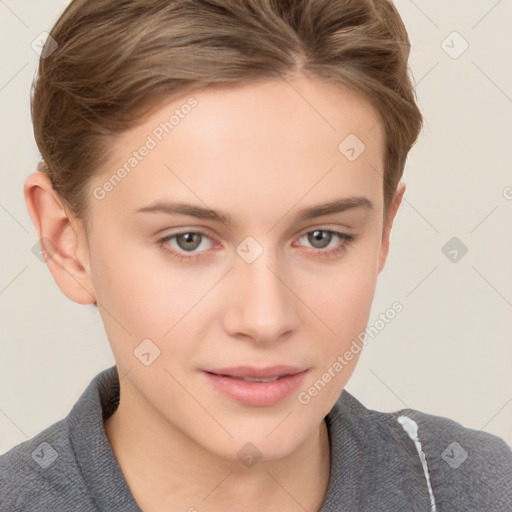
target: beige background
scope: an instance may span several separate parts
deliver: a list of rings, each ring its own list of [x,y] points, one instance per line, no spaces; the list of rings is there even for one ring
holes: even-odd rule
[[[407,191],[396,221],[388,263],[379,280],[370,324],[397,300],[405,309],[367,344],[347,389],[368,407],[389,412],[406,406],[451,418],[471,428],[496,433],[512,445],[512,187],[512,151],[512,30],[512,1],[482,0],[477,2],[432,0],[397,0],[396,4],[408,29],[413,47],[411,65],[425,122],[424,131],[410,155],[405,176]],[[0,190],[0,219],[2,244],[0,274],[1,337],[0,378],[0,454],[65,416],[95,374],[114,363],[98,312],[93,307],[74,304],[60,292],[46,266],[31,253],[37,237],[25,207],[22,188],[25,177],[35,169],[38,154],[32,133],[29,109],[29,91],[39,58],[30,46],[40,33],[49,30],[67,2],[61,0],[27,1],[2,0],[0,6],[2,62],[0,80],[0,126],[2,186]],[[441,250],[454,235],[469,249],[457,263],[450,261]],[[466,40],[470,47],[456,59]]]

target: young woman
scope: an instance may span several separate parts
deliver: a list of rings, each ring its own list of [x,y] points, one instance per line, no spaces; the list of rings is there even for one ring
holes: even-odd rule
[[[377,280],[387,258],[391,226],[406,187],[400,183],[407,155],[420,131],[422,122],[408,74],[409,38],[397,11],[388,0],[73,0],[57,22],[43,52],[31,102],[35,135],[42,157],[40,168],[25,181],[25,198],[52,275],[65,296],[78,303],[98,306],[117,365],[96,375],[67,417],[0,457],[0,510],[117,511],[425,511],[512,510],[512,453],[501,438],[466,428],[452,420],[408,409],[388,414],[367,409],[344,389],[361,352]]]

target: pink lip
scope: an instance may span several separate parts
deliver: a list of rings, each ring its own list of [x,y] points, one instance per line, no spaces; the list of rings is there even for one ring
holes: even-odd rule
[[[309,370],[307,369],[282,365],[258,369],[246,366],[231,368],[215,369],[202,371],[214,388],[241,403],[254,406],[269,406],[278,403],[298,388]],[[241,380],[242,377],[251,378],[265,378],[280,377],[279,379],[269,382],[250,382]]]

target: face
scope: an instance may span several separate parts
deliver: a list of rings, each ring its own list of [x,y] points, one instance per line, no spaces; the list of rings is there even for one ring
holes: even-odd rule
[[[376,111],[358,95],[342,87],[298,77],[292,81],[262,81],[232,88],[211,87],[174,99],[117,140],[112,159],[91,182],[87,256],[90,281],[121,376],[121,397],[138,416],[169,432],[178,432],[211,452],[233,460],[245,443],[252,442],[267,460],[284,457],[300,446],[318,427],[335,402],[354,369],[360,352],[352,348],[353,358],[339,360],[366,327],[384,253],[383,234],[383,172],[384,138]],[[247,378],[258,378],[281,377],[273,382],[250,382]]]

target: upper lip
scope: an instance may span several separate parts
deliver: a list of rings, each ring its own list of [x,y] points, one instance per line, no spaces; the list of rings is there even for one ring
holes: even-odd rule
[[[290,366],[288,365],[277,365],[272,367],[259,368],[248,366],[242,366],[227,368],[219,368],[203,370],[210,373],[240,378],[265,378],[280,377],[300,373],[309,369],[305,367]]]

